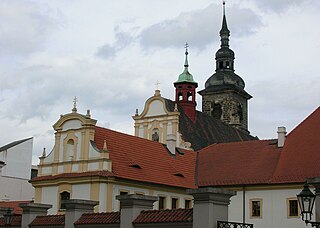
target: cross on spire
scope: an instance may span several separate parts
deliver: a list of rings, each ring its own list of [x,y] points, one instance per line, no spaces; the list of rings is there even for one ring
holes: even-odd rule
[[[156,86],[156,90],[159,90],[159,86],[161,83],[157,80],[155,84]]]
[[[77,112],[77,102],[78,100],[76,96],[75,96],[73,100],[73,107],[72,112]]]

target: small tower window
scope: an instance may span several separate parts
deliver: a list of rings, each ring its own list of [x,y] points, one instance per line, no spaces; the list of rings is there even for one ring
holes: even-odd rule
[[[243,109],[241,104],[238,104],[237,111],[237,113],[239,117],[239,121],[242,122],[243,120]]]
[[[183,100],[183,97],[182,92],[179,92],[178,95],[178,99],[179,101]]]
[[[221,118],[222,112],[222,108],[220,104],[218,103],[213,103],[212,107],[211,116],[213,116],[215,118],[220,120]]]
[[[223,62],[219,62],[219,69],[223,69]]]
[[[226,61],[226,68],[229,69],[230,67],[230,62],[228,61]]]
[[[61,202],[64,200],[69,200],[70,198],[70,193],[66,191],[65,191],[61,193],[60,194],[60,209],[66,209],[65,204]]]
[[[187,99],[188,101],[192,101],[193,97],[192,96],[192,92],[189,91],[187,94]]]

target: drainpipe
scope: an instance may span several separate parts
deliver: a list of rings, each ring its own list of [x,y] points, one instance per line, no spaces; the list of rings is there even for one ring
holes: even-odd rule
[[[243,192],[242,196],[243,194],[243,216],[242,220],[244,220],[241,222],[246,223],[245,214],[246,208],[245,204],[246,206],[246,196],[245,198],[246,189],[244,185],[242,190]]]

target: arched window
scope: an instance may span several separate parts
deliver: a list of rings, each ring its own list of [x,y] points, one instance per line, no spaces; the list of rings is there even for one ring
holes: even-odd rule
[[[223,62],[221,62],[223,61],[219,62],[219,69],[223,69]]]
[[[178,99],[179,101],[183,100],[183,96],[182,92],[178,92]]]
[[[188,101],[192,101],[193,97],[192,96],[192,92],[187,92],[187,99]]]
[[[66,149],[66,159],[69,160],[73,160],[74,158],[74,141],[73,139],[69,139],[67,142]]]
[[[66,191],[64,191],[60,193],[60,209],[66,209],[65,204],[61,202],[64,200],[69,200],[70,198],[70,193]]]
[[[228,61],[226,61],[226,68],[229,69],[230,67],[230,62]]]
[[[218,103],[213,103],[212,106],[212,110],[211,115],[215,118],[220,120],[221,118],[222,112],[222,108],[220,104]]]

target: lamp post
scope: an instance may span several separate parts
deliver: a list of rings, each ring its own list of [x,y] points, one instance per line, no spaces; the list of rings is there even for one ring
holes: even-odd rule
[[[305,183],[303,189],[297,196],[298,201],[301,213],[302,220],[305,221],[306,225],[311,224],[312,227],[315,227],[320,228],[320,223],[318,222],[313,222],[311,221],[312,217],[313,206],[314,206],[316,196],[315,195],[315,194],[310,191],[309,186],[307,183]]]
[[[11,227],[11,226],[13,219],[14,216],[13,215],[10,208],[8,208],[6,212],[3,216],[4,220],[4,223],[5,227]]]

